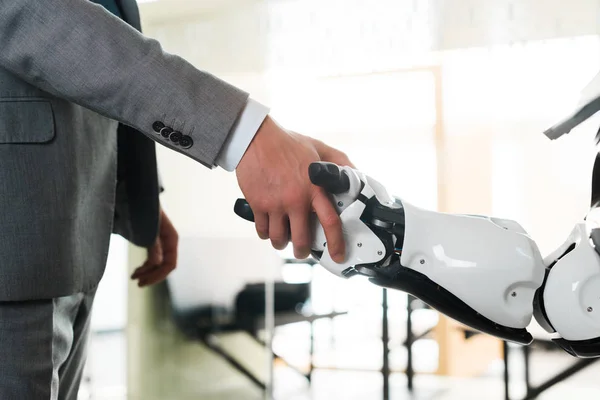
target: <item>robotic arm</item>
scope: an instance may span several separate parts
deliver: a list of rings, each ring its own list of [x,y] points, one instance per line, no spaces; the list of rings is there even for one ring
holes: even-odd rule
[[[388,194],[384,187],[372,178],[349,168],[341,168],[340,173],[349,176],[355,190],[344,194],[356,198],[340,214],[346,235],[348,249],[347,260],[343,265],[333,263],[321,241],[314,243],[315,250],[324,254],[319,258],[322,266],[338,276],[365,275],[374,284],[407,292],[422,300],[439,311],[475,329],[507,340],[525,344],[531,343],[532,337],[525,329],[531,320],[535,292],[543,284],[544,272],[543,260],[535,243],[526,234],[522,227],[513,221],[480,216],[448,214],[425,210]],[[322,174],[337,175],[337,165],[321,165]],[[348,204],[334,193],[333,199],[338,203]],[[318,176],[314,166],[311,176]],[[316,238],[323,234],[318,227]]]
[[[600,155],[594,167],[592,208],[584,220],[576,225],[564,244],[543,259],[535,242],[519,224],[512,220],[484,216],[442,213],[420,208],[402,199],[390,195],[382,184],[360,171],[327,163],[313,163],[308,170],[311,181],[329,192],[342,221],[346,244],[346,260],[342,265],[333,261],[328,252],[324,232],[317,219],[313,219],[312,255],[325,269],[346,280],[356,276],[364,276],[374,284],[412,294],[440,312],[476,330],[509,341],[529,346],[533,339],[527,328],[533,317],[548,332],[556,335],[554,342],[574,357],[600,357],[600,188],[595,187],[600,178]],[[600,110],[600,96],[593,96],[574,114],[545,132],[550,139],[556,139],[565,134]],[[238,199],[234,211],[242,217],[253,222],[252,211],[244,199]],[[595,81],[600,85],[600,73]]]
[[[600,256],[595,245],[600,243],[600,222],[589,218],[577,226],[562,246],[544,259],[535,243],[516,221],[482,216],[441,213],[420,208],[389,194],[379,182],[357,170],[328,163],[315,163],[310,166],[309,173],[312,182],[323,187],[329,192],[341,218],[346,242],[346,262],[337,264],[329,255],[323,230],[315,216],[313,224],[312,256],[328,271],[341,278],[364,276],[374,284],[412,294],[440,312],[474,329],[508,341],[529,345],[533,339],[527,328],[533,317],[549,332],[560,335],[555,342],[572,355],[579,357],[600,357]],[[246,219],[253,221],[252,212],[244,199],[238,199],[235,208],[236,213]]]

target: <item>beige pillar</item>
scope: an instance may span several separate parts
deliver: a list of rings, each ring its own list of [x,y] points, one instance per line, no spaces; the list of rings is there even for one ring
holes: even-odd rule
[[[436,79],[436,143],[438,154],[438,211],[442,212],[492,215],[492,136],[473,126],[464,127],[449,126],[444,119],[442,90],[443,86],[440,72],[438,68],[434,72]],[[439,358],[438,375],[467,377],[477,375],[485,371],[492,361],[502,356],[502,341],[488,335],[477,335],[466,339],[464,326],[456,321],[444,315],[440,315],[440,320],[434,331],[439,348]]]

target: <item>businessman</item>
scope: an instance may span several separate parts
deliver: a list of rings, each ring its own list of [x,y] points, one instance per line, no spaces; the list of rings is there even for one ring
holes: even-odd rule
[[[350,164],[344,154],[314,139],[284,130],[268,114],[268,110],[246,93],[208,73],[199,70],[181,58],[164,52],[158,42],[142,36],[136,0],[21,0],[0,0],[0,399],[76,399],[85,359],[87,334],[95,291],[104,271],[111,232],[148,249],[148,259],[132,276],[143,287],[163,280],[177,264],[177,232],[160,207],[159,194],[162,189],[158,177],[155,152],[155,143],[187,156],[209,168],[222,168],[236,174],[241,190],[255,212],[257,235],[281,250],[291,239],[297,258],[309,256],[309,213],[316,212],[325,228],[330,252],[341,262],[345,253],[340,219],[324,193],[309,183],[306,170],[311,162],[321,160]]]

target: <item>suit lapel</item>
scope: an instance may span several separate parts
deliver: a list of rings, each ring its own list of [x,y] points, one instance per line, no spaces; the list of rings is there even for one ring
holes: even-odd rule
[[[123,14],[124,20],[137,30],[141,31],[141,22],[140,18],[139,9],[136,0],[117,0],[120,6],[121,10]]]

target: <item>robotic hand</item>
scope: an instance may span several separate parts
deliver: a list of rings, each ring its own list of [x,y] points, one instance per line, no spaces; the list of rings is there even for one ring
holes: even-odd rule
[[[537,245],[516,221],[482,216],[442,213],[422,209],[389,194],[383,185],[360,171],[327,163],[314,163],[308,168],[311,181],[327,190],[340,215],[346,242],[346,258],[343,264],[335,263],[329,255],[323,229],[314,216],[312,254],[320,265],[339,277],[366,276],[373,284],[410,293],[440,312],[472,328],[505,340],[527,345],[533,341],[527,329],[533,315],[545,329],[561,336],[555,342],[572,355],[580,357],[600,356],[600,257],[596,249],[596,243],[600,244],[600,224],[590,218],[577,225],[565,243],[545,259],[541,255]],[[252,211],[244,199],[238,199],[234,210],[240,217],[253,221]]]

